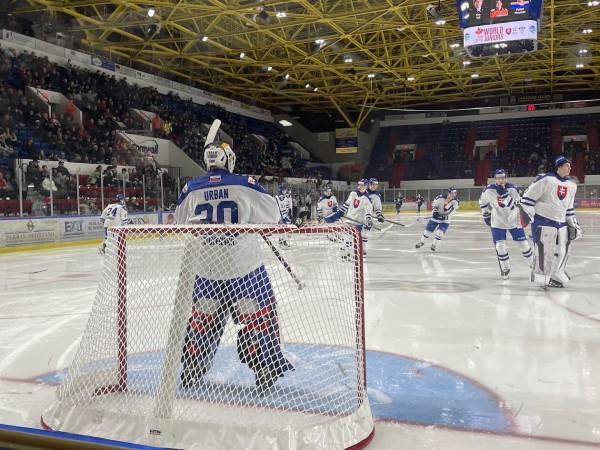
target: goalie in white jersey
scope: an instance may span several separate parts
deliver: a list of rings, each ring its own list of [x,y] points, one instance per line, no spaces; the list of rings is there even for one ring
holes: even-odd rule
[[[126,225],[131,222],[128,217],[128,213],[125,204],[125,197],[121,194],[117,194],[115,198],[116,202],[108,205],[103,211],[100,217],[100,221],[104,229],[104,237],[103,242],[99,250],[100,254],[104,255],[106,251],[106,244],[108,236],[108,227]]]
[[[198,247],[203,253],[203,260],[214,263],[197,268],[191,308],[182,356],[183,368],[181,379],[182,387],[192,387],[211,367],[223,332],[230,315],[240,329],[238,333],[237,348],[239,360],[254,371],[257,389],[260,394],[273,385],[278,378],[294,368],[282,354],[277,316],[276,301],[268,275],[261,258],[259,236],[254,234],[210,234],[199,238]],[[211,143],[205,147],[204,158],[208,172],[203,176],[187,183],[181,193],[176,211],[177,224],[232,224],[277,223],[282,219],[277,203],[252,177],[232,174],[236,158],[229,144]],[[224,266],[223,261],[235,262]]]
[[[484,188],[479,200],[479,206],[485,223],[491,227],[492,238],[496,251],[502,278],[508,280],[510,271],[509,257],[506,240],[508,230],[531,268],[533,263],[533,254],[521,223],[519,209],[515,207],[520,200],[518,189],[514,184],[507,182],[506,173],[503,169],[497,169],[494,175],[496,184],[491,184]]]
[[[419,248],[423,246],[431,233],[435,233],[435,239],[431,246],[431,251],[435,252],[438,245],[447,231],[451,221],[451,217],[459,208],[459,200],[456,198],[457,192],[453,187],[448,187],[446,195],[440,195],[435,198],[432,203],[432,216],[429,220],[423,233],[419,243],[415,244],[415,248]]]
[[[577,186],[569,177],[571,166],[569,160],[564,156],[558,156],[554,164],[555,169],[554,173],[540,174],[524,193],[521,203],[524,211],[533,219],[531,227],[534,244],[534,262],[531,275],[531,281],[544,286],[562,288],[570,279],[565,270],[570,251],[570,241],[580,238],[583,233],[574,214],[574,202]]]

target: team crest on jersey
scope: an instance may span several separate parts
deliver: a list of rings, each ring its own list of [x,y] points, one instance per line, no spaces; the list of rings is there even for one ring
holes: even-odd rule
[[[354,198],[353,204],[354,208],[358,208],[360,204],[360,201],[357,197],[355,200]]]
[[[249,176],[247,181],[249,182],[247,183],[254,185],[256,184],[256,180],[251,176]]]
[[[210,176],[209,182],[212,183],[216,183],[221,181],[221,175],[213,175],[215,176]]]
[[[568,192],[568,188],[567,187],[562,185],[558,185],[557,188],[557,195],[560,200],[563,200],[566,196]]]

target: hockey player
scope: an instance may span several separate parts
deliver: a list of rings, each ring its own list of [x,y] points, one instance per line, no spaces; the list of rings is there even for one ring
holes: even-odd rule
[[[484,221],[491,229],[492,237],[496,250],[502,278],[508,280],[510,271],[509,256],[506,241],[507,229],[515,242],[516,242],[531,268],[533,263],[533,254],[524,230],[521,225],[519,209],[514,206],[521,200],[517,186],[507,182],[506,173],[503,169],[499,169],[494,172],[495,184],[491,184],[484,188],[479,200],[479,207],[481,208]]]
[[[333,194],[330,186],[326,186],[323,188],[323,192],[317,203],[317,218],[319,223],[322,223],[324,221],[327,223],[331,223],[335,222],[335,214],[338,210],[338,202],[336,198]]]
[[[440,195],[435,198],[432,203],[432,216],[428,222],[421,238],[420,242],[415,245],[415,249],[423,246],[425,242],[429,237],[430,233],[435,233],[435,239],[431,246],[431,251],[435,252],[438,245],[449,228],[451,217],[459,208],[459,200],[456,198],[457,192],[453,187],[448,187],[446,195]]]
[[[417,209],[417,213],[420,213],[421,209],[422,206],[425,200],[421,194],[417,194],[416,198],[415,199]]]
[[[356,190],[351,191],[345,203],[341,205],[338,211],[335,215],[335,221],[345,215],[349,220],[357,229],[361,235],[363,246],[363,255],[366,255],[366,246],[368,239],[366,232],[370,230],[373,224],[372,218],[373,206],[367,191],[369,182],[369,179],[362,179],[358,181]],[[350,260],[351,257],[347,249],[344,249],[343,259]],[[347,246],[351,245],[347,242]]]
[[[580,238],[583,232],[578,223],[574,213],[574,202],[577,186],[569,177],[571,166],[569,160],[563,155],[556,157],[554,164],[555,172],[539,175],[524,193],[521,202],[522,207],[532,220],[531,228],[534,245],[534,258],[530,281],[543,286],[562,288],[570,279],[565,270],[570,251],[570,241]]]
[[[108,205],[103,211],[100,217],[100,221],[104,228],[104,237],[103,242],[99,250],[100,254],[104,255],[106,251],[106,244],[108,236],[108,227],[126,225],[131,222],[128,217],[128,213],[125,204],[125,197],[121,194],[117,194],[115,198],[115,202]]]
[[[397,216],[398,215],[400,214],[400,211],[404,201],[404,198],[401,192],[399,192],[395,200],[395,204]]]
[[[373,206],[373,212],[379,223],[380,222],[384,222],[385,219],[382,213],[382,205],[380,193],[377,191],[379,182],[376,178],[370,178],[367,191],[372,202]]]
[[[280,211],[281,217],[281,221],[286,224],[291,224],[293,219],[292,210],[292,204],[291,187],[287,184],[284,183],[279,186],[278,190],[278,194],[275,198],[277,202]],[[279,243],[281,247],[285,248],[289,248],[290,244],[285,236],[279,238]]]
[[[254,372],[257,391],[261,395],[276,382],[278,378],[294,367],[283,355],[280,340],[276,300],[267,272],[261,258],[257,237],[253,235],[241,235],[226,239],[210,239],[201,247],[206,261],[215,261],[210,267],[201,267],[196,275],[190,315],[182,355],[183,369],[181,375],[182,386],[186,388],[194,386],[212,366],[213,360],[229,316],[233,316],[234,323],[240,328],[237,339],[238,358]],[[208,172],[201,177],[188,182],[181,192],[176,210],[176,220],[178,224],[223,223],[227,224],[280,223],[281,215],[277,202],[251,177],[233,174],[236,158],[229,144],[214,142],[205,146],[204,159]],[[236,265],[224,267],[218,263],[225,258],[236,261]]]

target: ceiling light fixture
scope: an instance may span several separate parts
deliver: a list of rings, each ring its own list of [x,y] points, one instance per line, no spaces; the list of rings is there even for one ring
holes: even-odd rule
[[[155,14],[156,12],[155,8],[151,7],[147,10],[147,13],[148,17],[152,18]]]

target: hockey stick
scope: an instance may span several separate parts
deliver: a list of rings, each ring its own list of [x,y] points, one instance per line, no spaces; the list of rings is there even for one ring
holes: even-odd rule
[[[344,219],[352,222],[358,225],[362,225],[362,226],[366,227],[366,224],[363,222],[359,221],[346,217],[344,217]],[[391,225],[387,227],[383,228],[378,227],[374,225],[372,225],[371,228],[380,231],[387,231],[390,227],[391,229]]]
[[[388,222],[394,225],[403,226],[401,227],[409,228],[413,226],[421,220],[424,219],[429,219],[428,217],[426,218],[422,218],[418,217],[416,219],[406,223],[402,223],[387,219],[383,219],[386,221],[384,222]]]
[[[289,264],[281,254],[274,244],[269,240],[267,236],[261,235],[267,244],[286,270],[294,280],[297,286],[298,290],[302,290],[305,286],[305,285],[295,273]]]
[[[215,119],[212,124],[210,128],[205,141],[205,145],[207,145],[213,143],[216,137],[221,124],[221,120],[217,119]]]

